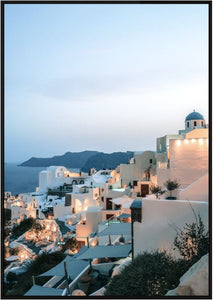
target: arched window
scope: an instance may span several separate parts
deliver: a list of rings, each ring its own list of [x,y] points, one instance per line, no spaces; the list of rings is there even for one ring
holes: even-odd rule
[[[194,122],[194,126],[197,126],[197,122],[195,120]]]
[[[189,128],[189,122],[187,122],[187,128]]]
[[[201,121],[201,126],[203,126],[203,121]]]

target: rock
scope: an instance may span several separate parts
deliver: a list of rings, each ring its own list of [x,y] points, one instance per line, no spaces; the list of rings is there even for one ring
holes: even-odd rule
[[[180,279],[180,283],[176,289],[168,291],[166,295],[167,296],[193,296],[191,295],[198,296],[205,296],[209,295],[209,289],[208,282],[209,284],[208,275],[209,272],[208,267],[208,254],[206,254],[185,273]]]
[[[86,296],[86,295],[82,290],[78,289],[77,289],[72,292],[72,296]]]

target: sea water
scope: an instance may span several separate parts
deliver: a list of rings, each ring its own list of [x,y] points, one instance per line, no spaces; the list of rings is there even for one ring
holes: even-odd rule
[[[45,167],[26,167],[18,166],[18,162],[17,164],[13,163],[5,163],[4,166],[4,191],[12,192],[12,196],[20,193],[35,192],[37,186],[38,188],[39,185],[39,172],[46,169]]]
[[[20,193],[24,193],[35,192],[37,187],[39,186],[39,172],[48,168],[46,167],[26,167],[18,166],[19,163],[5,163],[4,166],[4,191],[11,192],[13,196]],[[81,169],[73,168],[66,168],[69,170],[73,172],[79,172],[80,170]]]

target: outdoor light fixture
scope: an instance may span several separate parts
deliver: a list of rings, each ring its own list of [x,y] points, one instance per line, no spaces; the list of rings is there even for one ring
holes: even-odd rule
[[[181,141],[180,140],[176,140],[178,141],[176,142],[179,147],[181,145]]]
[[[186,139],[184,139],[184,143],[187,144],[190,142]]]
[[[193,144],[195,141],[195,139],[190,140],[192,141]]]
[[[203,144],[203,139],[199,139],[199,143],[200,145]]]

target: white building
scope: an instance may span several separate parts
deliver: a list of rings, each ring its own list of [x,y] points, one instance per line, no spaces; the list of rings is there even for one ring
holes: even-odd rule
[[[157,139],[157,151],[156,155],[157,163],[157,182],[160,187],[169,179],[174,180],[176,179],[181,185],[179,190],[174,195],[179,199],[184,199],[208,201],[208,162],[209,164],[208,155],[208,128],[202,115],[196,112],[193,112],[187,116],[185,120],[185,130],[180,130],[178,135],[167,135]]]
[[[178,135],[167,135],[157,139],[157,151],[156,155],[157,165],[157,182],[160,187],[169,179],[176,180],[181,184],[180,189],[174,194],[178,200],[158,199],[154,199],[150,196],[141,200],[134,201],[131,207],[132,212],[133,232],[133,247],[134,257],[138,254],[144,251],[151,251],[156,249],[173,251],[176,232],[175,227],[182,230],[185,224],[196,222],[195,215],[200,215],[204,223],[206,230],[208,230],[208,182],[208,128],[202,115],[194,111],[185,118],[185,130],[180,130]],[[176,250],[172,255],[179,256]],[[162,198],[167,196],[163,194]]]
[[[194,201],[178,200],[151,199],[146,198],[142,200],[141,214],[141,220],[133,221],[133,241],[134,257],[140,253],[146,251],[150,252],[157,249],[161,250],[172,251],[173,256],[179,257],[179,253],[174,248],[174,241],[176,234],[175,226],[183,231],[183,228],[186,223],[190,224],[197,221],[195,219],[194,212],[196,215],[200,214],[207,230],[208,226],[208,202]]]
[[[80,176],[80,173],[73,173],[69,171],[69,170],[62,166],[51,166],[44,170],[39,173],[39,191],[41,192],[45,192],[49,189],[57,188],[66,184],[74,185],[75,184],[84,184],[84,181],[87,176]]]

